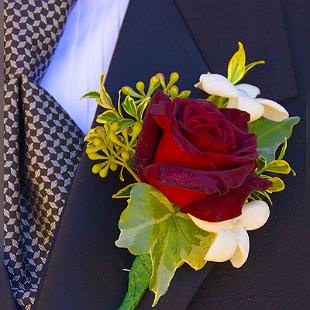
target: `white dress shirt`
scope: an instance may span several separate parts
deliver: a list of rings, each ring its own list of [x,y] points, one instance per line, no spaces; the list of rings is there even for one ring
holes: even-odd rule
[[[63,34],[52,57],[51,62],[40,84],[44,88],[50,93],[67,112],[84,133],[86,134],[90,128],[95,114],[97,104],[94,99],[80,99],[86,92],[94,90],[99,90],[99,80],[100,74],[104,71],[107,73],[119,32],[128,4],[129,0],[78,0],[71,12],[66,23]]]

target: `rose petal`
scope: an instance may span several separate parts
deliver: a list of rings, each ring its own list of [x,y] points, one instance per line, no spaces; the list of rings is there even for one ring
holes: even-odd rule
[[[205,231],[210,232],[216,233],[223,229],[229,229],[233,228],[234,222],[235,224],[235,219],[231,220],[224,221],[220,222],[210,222],[199,219],[190,214],[188,214],[188,215],[195,224],[197,226],[201,229]]]
[[[250,245],[249,242],[249,238],[248,234],[244,228],[240,227],[236,227],[232,232],[233,232],[237,240],[237,246],[236,250],[230,260],[232,264],[235,268],[240,268],[246,261],[248,257]]]
[[[135,154],[135,162],[137,165],[138,169],[143,166],[148,165],[152,161],[154,154],[156,148],[161,134],[161,129],[155,121],[152,116],[150,110],[152,110],[152,106],[160,104],[164,107],[163,108],[167,107],[170,101],[168,97],[158,90],[153,96],[151,101],[147,109],[143,124],[143,129],[140,135],[137,146]]]
[[[209,74],[202,74],[199,79],[200,83],[196,84],[195,87],[198,87],[206,92],[211,95],[215,95],[227,98],[234,98],[238,97],[238,92],[234,85],[225,77],[221,75],[217,74],[207,73]]]
[[[264,117],[273,121],[280,122],[289,117],[289,114],[285,108],[276,102],[268,99],[260,98],[256,98],[255,101],[260,104],[264,107],[264,111],[263,115]]]
[[[240,83],[242,84],[237,84],[235,87],[238,89],[236,90],[243,92],[244,95],[244,92],[247,96],[253,99],[257,97],[260,93],[260,89],[257,87],[253,85],[244,83]]]
[[[268,180],[260,178],[254,172],[245,179],[245,180],[242,186],[231,190],[227,193],[223,195],[219,194],[213,194],[186,206],[185,208],[181,209],[181,212],[190,214],[200,219],[211,222],[217,222],[224,221],[235,218],[241,215],[241,211],[245,201],[249,194],[255,191],[260,190],[265,190],[272,184]]]
[[[234,125],[240,129],[244,131],[248,132],[248,121],[250,120],[250,116],[247,112],[232,108],[226,109],[228,108],[221,108],[220,110],[221,112],[225,117],[227,119]]]
[[[180,120],[180,128],[185,138],[201,151],[205,152],[207,151],[225,153],[232,152],[235,148],[236,143],[234,133],[234,126],[228,121],[224,114],[217,109],[214,109],[214,104],[203,102],[192,103],[188,104],[184,111],[182,123]]]
[[[205,257],[205,260],[209,261],[218,262],[223,262],[229,260],[233,255],[236,250],[237,246],[237,240],[234,233],[229,230],[223,229],[218,232],[216,237],[208,251]]]
[[[258,200],[248,203],[242,207],[242,214],[239,218],[238,221],[239,225],[243,226],[246,230],[254,230],[259,228],[263,226],[267,221],[269,217],[270,213],[269,207],[267,203],[261,200]]]
[[[160,187],[161,191],[173,202],[179,205],[181,208],[185,206],[183,201],[184,195],[178,195],[178,201],[173,200],[170,192],[176,193],[175,191],[184,189],[196,192],[204,193],[206,195],[211,195],[216,193],[223,194],[234,188],[240,187],[248,176],[255,168],[255,162],[250,162],[234,169],[221,171],[208,171],[191,169],[184,167],[179,167],[175,165],[170,165],[164,164],[158,165],[154,164],[143,168],[142,171],[144,177],[147,181],[149,183],[155,187]]]

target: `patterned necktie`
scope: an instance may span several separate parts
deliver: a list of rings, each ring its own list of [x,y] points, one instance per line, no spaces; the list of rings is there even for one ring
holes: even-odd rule
[[[63,211],[74,175],[82,152],[83,140],[83,134],[57,102],[43,89],[37,84],[43,76],[63,29],[64,23],[75,0],[51,0],[45,1],[23,0],[5,0],[5,61],[4,158],[5,162],[4,173],[4,262],[9,278],[10,285],[18,307],[24,309],[31,309],[36,297],[44,268],[60,217]]]

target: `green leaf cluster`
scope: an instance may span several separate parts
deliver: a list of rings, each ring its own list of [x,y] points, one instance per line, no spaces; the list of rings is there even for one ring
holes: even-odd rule
[[[152,268],[151,276],[149,280],[149,289],[153,291],[155,295],[153,306],[157,304],[159,298],[165,294],[176,271],[183,263],[189,264],[193,269],[198,270],[202,268],[206,263],[204,258],[214,239],[214,234],[203,231],[196,226],[187,215],[180,212],[178,208],[169,201],[164,194],[146,183],[141,183],[134,186],[131,191],[131,196],[128,202],[128,206],[121,215],[119,222],[119,228],[121,232],[116,244],[119,248],[127,248],[132,254],[137,255],[147,254],[150,256]]]
[[[251,194],[248,199],[251,200],[255,200],[265,198],[272,204],[271,196],[269,195],[275,192],[279,192],[285,189],[285,182],[276,174],[285,175],[291,173],[295,176],[296,174],[294,170],[291,167],[288,162],[283,159],[285,152],[287,148],[287,139],[285,136],[278,158],[274,159],[269,162],[263,155],[260,155],[257,161],[258,166],[255,172],[262,178],[268,179],[272,184],[266,191],[258,191]]]
[[[135,167],[133,161],[137,140],[142,129],[143,117],[145,111],[151,99],[152,94],[160,87],[172,100],[177,97],[184,98],[190,96],[190,91],[183,91],[179,93],[176,83],[179,79],[178,72],[172,72],[167,83],[163,74],[159,73],[151,77],[146,91],[145,84],[141,81],[136,82],[136,91],[128,86],[123,86],[119,92],[117,105],[115,107],[110,96],[106,90],[104,84],[104,73],[100,77],[100,92],[94,91],[89,92],[81,98],[92,98],[96,100],[99,105],[105,109],[103,113],[97,116],[96,122],[101,125],[91,129],[85,139],[87,143],[86,152],[89,158],[100,162],[94,165],[92,171],[99,174],[102,178],[106,177],[109,171],[116,171],[119,167],[121,168],[119,176],[122,181],[124,180],[123,175],[123,168],[127,169],[132,176],[139,182],[139,179],[135,171]]]

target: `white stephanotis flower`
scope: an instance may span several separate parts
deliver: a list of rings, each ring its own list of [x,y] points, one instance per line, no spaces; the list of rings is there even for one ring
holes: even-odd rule
[[[193,216],[189,215],[192,220],[200,229],[217,234],[213,243],[212,244],[205,257],[206,261],[223,262],[229,260],[235,268],[239,268],[246,262],[249,252],[250,245],[247,230],[254,230],[263,226],[268,220],[270,213],[267,203],[263,201],[257,200],[258,201],[253,201],[244,205],[242,209],[242,213],[240,216],[230,220],[219,222],[210,222],[204,221]]]
[[[234,85],[224,76],[217,74],[208,73],[206,74],[202,74],[199,79],[199,83],[195,84],[195,87],[199,88],[211,95],[215,95],[227,98],[229,99],[227,108],[236,108],[240,110],[248,112],[250,115],[250,121],[256,120],[263,116],[268,119],[279,122],[289,117],[288,113],[278,102],[263,98],[256,98],[260,93],[259,87],[249,84],[240,84]]]

